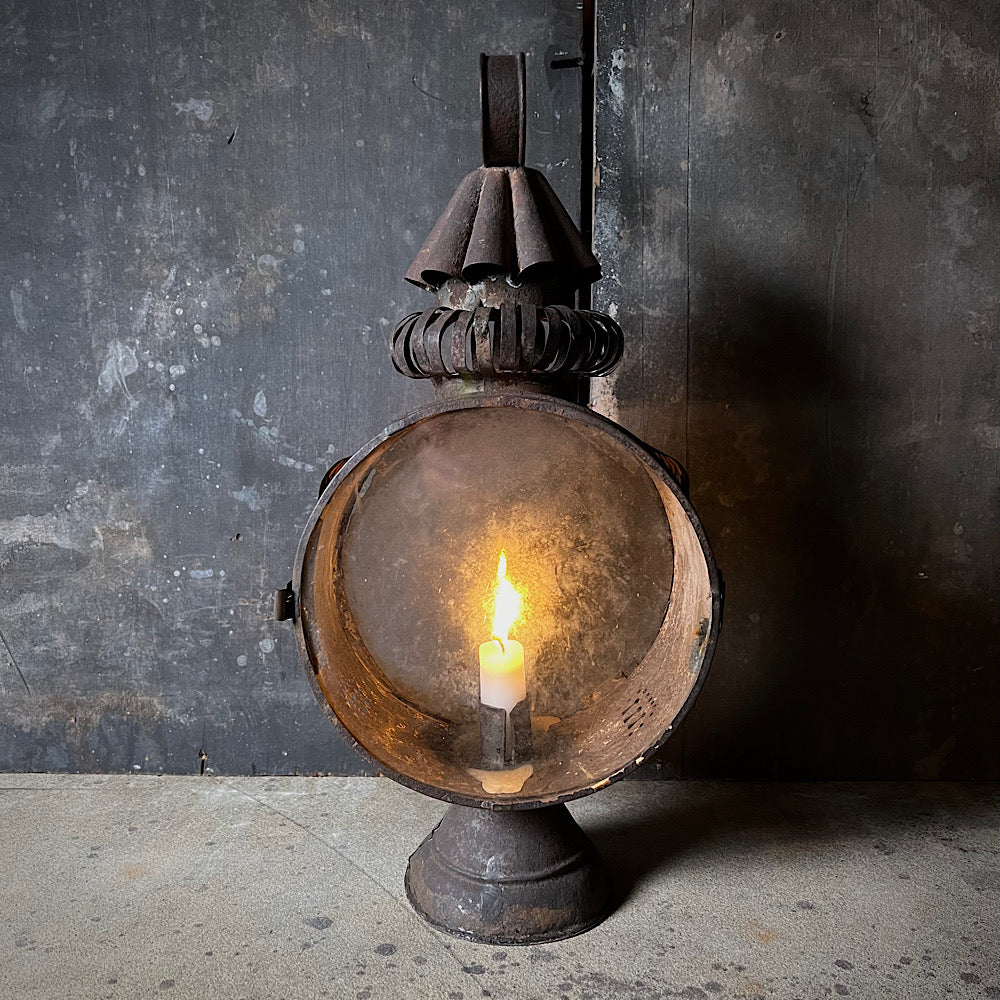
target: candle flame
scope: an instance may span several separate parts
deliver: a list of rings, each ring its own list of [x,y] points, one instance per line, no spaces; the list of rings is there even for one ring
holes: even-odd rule
[[[501,643],[501,647],[507,642],[510,628],[521,612],[522,597],[507,578],[507,559],[505,551],[501,551],[492,596],[493,614],[492,637]]]

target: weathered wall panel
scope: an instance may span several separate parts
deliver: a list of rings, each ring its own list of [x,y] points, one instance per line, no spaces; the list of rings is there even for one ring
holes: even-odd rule
[[[460,176],[478,162],[476,52],[527,49],[532,112],[528,152],[571,207],[578,191],[578,72],[546,70],[545,53],[574,50],[580,32],[576,3],[513,2],[490,10],[456,3],[105,3],[0,3],[2,294],[0,298],[0,768],[197,770],[202,747],[213,770],[359,772],[312,700],[288,628],[269,622],[270,589],[287,580],[298,534],[324,469],[427,395],[391,371],[384,339],[397,317],[430,301],[400,277]],[[954,2],[663,4],[609,0],[599,5],[597,250],[608,276],[595,293],[631,337],[622,371],[595,390],[597,402],[640,436],[688,463],[695,500],[728,581],[727,620],[715,666],[697,705],[665,752],[663,773],[733,776],[984,777],[998,775],[998,308],[998,21],[994,6]]]
[[[714,669],[695,708],[662,757],[666,772],[687,775],[839,777],[995,777],[998,772],[998,564],[998,297],[1000,209],[998,124],[1000,24],[995,6],[967,3],[702,2],[673,7],[639,1],[602,4],[598,85],[598,250],[610,278],[597,288],[596,302],[617,313],[631,339],[621,371],[595,398],[633,431],[687,463],[693,493],[727,582],[726,622]]]
[[[573,3],[508,3],[490,13],[463,3],[215,2],[101,2],[0,4],[2,287],[0,401],[0,769],[196,771],[204,747],[208,767],[224,772],[359,771],[360,763],[336,738],[307,687],[290,628],[269,621],[272,589],[288,580],[298,537],[325,469],[429,394],[392,371],[385,342],[397,318],[432,301],[401,277],[462,174],[478,164],[478,52],[526,49],[532,98],[528,151],[571,207],[578,193],[579,72],[546,70],[546,50],[576,48],[580,17]]]

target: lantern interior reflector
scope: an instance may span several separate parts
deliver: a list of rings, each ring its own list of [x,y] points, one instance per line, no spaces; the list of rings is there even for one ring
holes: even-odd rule
[[[321,696],[355,741],[383,770],[421,790],[458,803],[524,808],[574,798],[620,775],[658,744],[681,715],[697,686],[716,610],[717,591],[698,526],[677,487],[651,452],[616,426],[583,408],[545,397],[505,394],[452,401],[413,415],[358,453],[327,487],[299,559],[302,631]],[[534,741],[530,774],[521,787],[492,792],[482,781],[480,746],[478,646],[490,638],[489,595],[500,551],[506,551],[508,576],[524,600],[511,636],[523,644]]]

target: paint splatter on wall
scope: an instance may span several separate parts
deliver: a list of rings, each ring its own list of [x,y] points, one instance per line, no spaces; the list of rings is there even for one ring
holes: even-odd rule
[[[289,627],[271,621],[273,589],[288,580],[298,539],[324,472],[428,394],[392,371],[386,340],[396,320],[426,303],[401,277],[457,179],[478,161],[476,53],[497,35],[524,47],[575,42],[575,8],[564,2],[544,11],[524,0],[486,17],[455,2],[439,25],[411,4],[342,5],[299,2],[258,7],[186,0],[162,10],[113,1],[90,8],[16,4],[0,47],[0,71],[9,99],[0,192],[5,221],[0,322],[4,361],[0,383],[0,769],[360,773],[364,767],[335,734],[312,696]],[[548,84],[540,50],[531,72],[537,91],[529,147],[570,202],[577,189],[578,92],[569,79]]]

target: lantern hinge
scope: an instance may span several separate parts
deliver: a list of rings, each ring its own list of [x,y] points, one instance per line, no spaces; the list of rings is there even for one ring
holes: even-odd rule
[[[275,590],[274,595],[274,620],[279,621],[291,620],[294,621],[296,617],[295,600],[295,593],[290,580],[289,583],[283,588]]]

